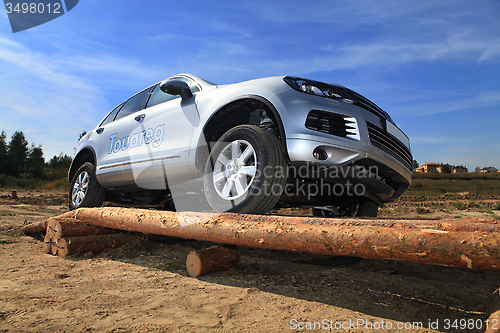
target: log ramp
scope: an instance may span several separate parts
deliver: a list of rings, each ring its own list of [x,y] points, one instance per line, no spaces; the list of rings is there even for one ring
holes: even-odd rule
[[[187,256],[186,267],[189,274],[195,277],[212,272],[227,269],[239,263],[241,255],[235,245],[281,250],[315,253],[339,256],[353,256],[370,259],[399,260],[411,262],[476,269],[500,271],[500,224],[494,220],[467,219],[455,220],[403,220],[381,219],[289,217],[284,216],[200,213],[180,213],[139,209],[107,207],[103,208],[82,208],[39,222],[26,225],[22,229],[26,234],[45,233],[43,251],[64,257],[73,253],[98,252],[121,246],[138,238],[124,231],[177,237],[224,244],[203,250],[193,251]],[[499,332],[500,320],[500,286],[492,295],[488,303],[489,322],[499,323],[494,329],[488,329],[486,333]]]
[[[101,238],[94,238],[94,243],[103,242],[103,239],[119,239],[109,229],[177,237],[216,243],[282,250],[315,253],[339,256],[353,256],[371,259],[401,260],[418,263],[430,264],[488,270],[500,270],[500,225],[494,220],[391,220],[346,218],[340,219],[301,217],[291,217],[260,215],[246,215],[230,213],[180,213],[140,209],[106,207],[104,208],[81,208],[44,221],[23,227],[23,231],[30,233],[43,232],[51,228],[54,234],[49,235],[45,244],[50,243],[50,252],[59,254],[59,247],[54,248],[61,238],[75,242],[73,238],[99,234]],[[89,230],[75,235],[68,231],[56,232],[55,221],[64,226],[74,225],[74,230]],[[61,255],[75,253],[73,248],[70,252],[61,251]],[[115,246],[121,243],[117,240],[109,243]],[[47,244],[43,250],[48,251]]]

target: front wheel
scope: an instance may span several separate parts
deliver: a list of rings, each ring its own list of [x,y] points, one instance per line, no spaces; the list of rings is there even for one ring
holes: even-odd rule
[[[99,184],[95,175],[96,171],[95,166],[89,162],[85,162],[78,170],[73,177],[69,191],[68,202],[69,209],[72,210],[83,207],[97,207],[101,206],[104,200],[106,192],[104,188]]]
[[[270,210],[277,202],[284,188],[287,172],[287,165],[282,154],[279,142],[271,133],[253,125],[240,125],[226,132],[217,142],[211,152],[205,167],[204,188],[206,198],[212,208],[219,212],[226,211],[253,214],[263,214]]]

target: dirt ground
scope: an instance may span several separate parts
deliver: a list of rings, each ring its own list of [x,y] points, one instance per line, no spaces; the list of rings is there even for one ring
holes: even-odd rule
[[[0,191],[0,332],[279,332],[300,331],[315,332],[483,332],[485,327],[487,301],[498,282],[499,272],[481,271],[398,262],[275,251],[241,247],[242,262],[229,270],[195,278],[189,277],[185,268],[185,259],[190,250],[206,248],[208,243],[155,236],[100,254],[89,253],[63,258],[41,253],[41,238],[26,236],[19,230],[23,224],[43,220],[67,211],[65,192],[18,192],[19,199],[12,199],[8,191]],[[464,193],[436,198],[415,197],[404,198],[381,209],[380,216],[394,218],[486,218],[499,220],[498,197],[479,197]],[[297,215],[307,215],[311,212],[294,209],[281,209],[273,213]],[[452,328],[465,320],[468,326],[465,330]]]

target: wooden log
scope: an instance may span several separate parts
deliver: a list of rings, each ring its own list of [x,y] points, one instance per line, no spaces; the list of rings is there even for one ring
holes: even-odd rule
[[[237,265],[240,261],[240,253],[236,246],[225,245],[227,246],[214,246],[204,250],[192,251],[187,255],[186,266],[188,272],[192,277],[196,277],[210,273],[225,270]]]
[[[49,229],[49,225],[54,229],[54,234],[52,238],[52,244],[51,251],[53,255],[57,255],[59,251],[58,243],[60,238],[67,237],[98,235],[111,234],[116,233],[117,230],[114,229],[104,228],[86,224],[86,223],[73,219],[50,219],[47,223]]]
[[[22,227],[21,230],[22,231],[27,234],[44,233],[46,230],[47,224],[47,220],[42,221],[33,223],[32,223]]]
[[[16,190],[12,190],[12,194],[11,195],[13,199],[18,199],[18,195]]]
[[[43,239],[43,252],[46,253],[51,253],[54,255],[58,254],[57,253],[57,249],[54,236],[55,236],[56,232],[55,227],[56,220],[52,219],[48,219],[47,222],[47,228],[45,232],[45,236]],[[55,252],[54,254],[54,250],[55,248]]]
[[[269,223],[293,225],[298,224],[310,224],[319,226],[323,225],[328,226],[372,226],[388,228],[417,229],[427,229],[445,231],[461,231],[500,232],[500,223],[494,219],[439,219],[429,220],[423,219],[419,220],[409,219],[393,219],[379,218],[375,219],[354,217],[355,218],[332,218],[310,217],[288,216],[258,215],[246,215],[234,213],[223,213],[219,214],[209,213],[203,213],[183,212],[182,214],[187,223],[195,223],[212,218],[215,215],[221,219],[237,220],[243,223],[252,222],[265,222]],[[127,210],[132,214],[141,215],[141,209],[110,207],[106,207],[106,213],[114,214],[112,213],[121,209]],[[79,209],[56,216],[56,218],[73,219],[78,219]],[[162,215],[169,219],[179,220],[179,215],[175,212],[161,211]]]
[[[42,251],[47,254],[52,253],[53,242],[53,238],[55,234],[53,227],[49,225],[49,222],[51,221],[47,221],[47,226],[46,231],[43,242],[43,249]]]
[[[478,222],[478,231],[453,231],[424,228],[384,227],[368,225],[352,225],[334,224],[338,220],[343,221],[347,219],[321,219],[232,214],[183,213],[183,215],[170,212],[109,207],[102,208],[83,208],[70,212],[71,216],[86,223],[98,226],[131,231],[207,241],[215,243],[229,244],[272,249],[346,256],[354,256],[371,259],[405,260],[411,262],[490,270],[500,270],[498,259],[500,255],[500,233],[486,228],[482,229]],[[315,224],[314,221],[331,220],[332,224]],[[278,222],[291,220],[293,223]]]
[[[138,239],[137,237],[126,233],[116,233],[114,234],[79,236],[61,238],[58,240],[57,245],[58,250],[57,255],[65,258],[67,255],[90,252],[102,252],[106,250],[119,247]]]
[[[56,225],[60,223],[56,220],[57,219],[52,218],[48,220],[47,221],[47,230],[46,237],[48,233],[51,236],[50,241],[50,251],[53,255],[57,255],[58,250],[57,243],[57,242],[60,237],[56,238]]]
[[[72,236],[83,236],[92,235],[111,234],[116,232],[116,229],[105,228],[87,224],[83,222],[73,219],[69,219],[65,220],[54,220],[55,237],[58,238]]]

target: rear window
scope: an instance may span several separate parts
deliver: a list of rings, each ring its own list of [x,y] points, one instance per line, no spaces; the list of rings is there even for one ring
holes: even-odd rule
[[[103,121],[100,125],[100,126],[104,126],[113,121],[116,115],[124,104],[125,103],[122,103],[113,109]]]

